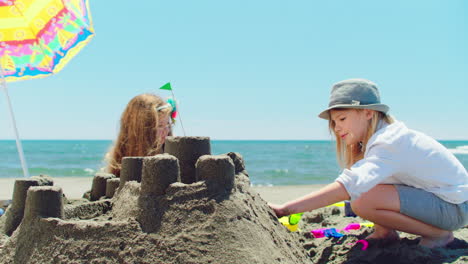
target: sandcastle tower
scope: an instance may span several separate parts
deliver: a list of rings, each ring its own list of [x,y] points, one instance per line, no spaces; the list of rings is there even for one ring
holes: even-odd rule
[[[31,187],[40,186],[52,186],[53,182],[50,177],[43,175],[38,176],[34,176],[30,178],[26,179],[19,179],[15,181],[14,188],[12,203],[8,210],[5,214],[6,217],[4,229],[3,231],[9,236],[15,231],[21,222],[24,216],[28,191]]]
[[[24,208],[25,208],[27,192],[30,187],[39,185],[38,181],[33,179],[20,179],[15,181],[14,188],[12,203],[8,210],[6,216],[6,220],[4,230],[5,234],[10,236],[22,221],[24,214]]]
[[[155,196],[164,195],[166,190],[169,185],[176,182],[180,179],[179,168],[179,163],[176,157],[168,154],[159,154],[159,155],[148,157],[144,159],[143,166],[141,188],[141,196]]]
[[[225,191],[229,192],[234,187],[235,173],[235,167],[233,162],[231,158],[227,155],[218,155],[214,156],[210,155],[204,155],[197,160],[196,167],[196,177],[197,181],[205,181],[205,182],[210,193],[216,193]]]
[[[124,157],[122,160],[122,168],[120,174],[120,181],[119,188],[120,188],[128,181],[132,181],[141,182],[141,176],[144,157]]]
[[[105,194],[106,198],[112,198],[114,195],[116,191],[119,187],[120,183],[120,179],[118,178],[111,178],[106,180],[106,190]]]
[[[63,218],[63,213],[62,190],[60,187],[52,186],[36,186],[28,189],[25,210],[25,219],[29,219],[37,217],[44,217]]]
[[[176,157],[179,161],[180,169],[180,182],[188,184],[193,183],[197,181],[196,177],[196,173],[195,166],[197,161],[201,156],[206,155],[211,155],[211,148],[210,141],[209,137],[167,137],[165,143],[165,152]]]
[[[106,173],[96,173],[96,174],[93,179],[91,191],[90,196],[90,200],[93,201],[99,200],[100,197],[106,196],[108,187],[108,181],[116,177],[112,174]],[[109,187],[109,194],[113,192],[114,191],[115,193],[115,188],[113,191],[111,187]],[[115,183],[112,183],[112,186],[115,186]]]

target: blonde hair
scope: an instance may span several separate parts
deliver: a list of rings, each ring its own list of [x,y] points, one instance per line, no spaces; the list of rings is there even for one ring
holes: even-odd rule
[[[163,152],[163,143],[158,133],[159,126],[165,126],[170,124],[160,124],[160,120],[166,119],[172,111],[172,107],[156,110],[156,108],[167,104],[161,97],[153,94],[141,94],[131,99],[121,117],[119,134],[114,145],[106,155],[107,163],[106,171],[120,177],[121,164],[123,157],[132,156],[149,156],[159,154]],[[172,135],[171,128],[168,135]]]
[[[336,144],[336,153],[338,162],[341,168],[349,168],[358,161],[362,159],[366,150],[366,146],[369,139],[373,136],[377,129],[378,125],[381,120],[389,124],[393,123],[395,121],[391,116],[379,111],[374,111],[372,118],[368,121],[367,132],[363,140],[356,144],[347,145],[335,131],[335,123],[329,118],[329,127],[330,133],[335,134]],[[362,111],[365,109],[350,109],[356,111]],[[340,109],[339,108],[335,110],[347,110],[342,108]]]

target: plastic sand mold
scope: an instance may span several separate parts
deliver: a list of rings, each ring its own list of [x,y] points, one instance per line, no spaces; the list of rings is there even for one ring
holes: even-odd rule
[[[334,206],[339,207],[344,207],[345,205],[345,203],[343,202],[337,202],[339,203],[335,203],[327,206],[325,207],[330,207]]]
[[[359,240],[354,243],[348,243],[348,245],[354,245],[360,243],[364,246],[360,249],[363,250],[367,250],[369,244],[368,241],[364,240]]]
[[[344,236],[344,234],[338,232],[346,231],[344,232],[348,232],[351,230],[358,230],[362,227],[373,227],[375,223],[367,222],[365,223],[352,223],[348,224],[345,228],[341,229],[331,228],[323,228],[312,230],[311,232],[315,238],[332,237],[338,238]]]
[[[280,218],[279,219],[279,220],[283,225],[287,227],[289,231],[293,232],[300,231],[300,230],[298,227],[299,222],[303,213],[299,213],[295,214],[292,214],[288,216],[284,216]]]

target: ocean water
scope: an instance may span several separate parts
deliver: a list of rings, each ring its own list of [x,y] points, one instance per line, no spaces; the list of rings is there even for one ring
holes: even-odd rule
[[[254,185],[288,185],[321,184],[333,181],[341,171],[336,161],[333,141],[215,141],[211,141],[213,154],[223,154],[229,152],[239,152],[244,158],[247,170]],[[73,176],[78,177],[93,176],[104,164],[103,159],[104,155],[111,146],[112,141],[68,140],[26,140],[22,142],[29,169],[31,175],[47,174],[53,177],[66,177]],[[0,178],[22,177],[22,171],[16,148],[15,141],[0,141]],[[465,168],[468,168],[468,141],[439,141],[445,146],[461,161]]]

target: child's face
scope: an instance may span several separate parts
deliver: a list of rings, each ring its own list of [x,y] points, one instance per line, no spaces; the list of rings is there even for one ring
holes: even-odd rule
[[[331,119],[334,124],[334,131],[338,137],[342,139],[347,145],[355,144],[363,140],[367,132],[369,121],[373,115],[373,111],[366,109],[361,110],[351,109],[331,109],[330,112]]]
[[[169,133],[171,129],[171,124],[169,119],[169,115],[161,115],[160,114],[158,122],[159,121],[157,132],[158,136],[158,141],[164,143],[165,141],[165,139]]]

